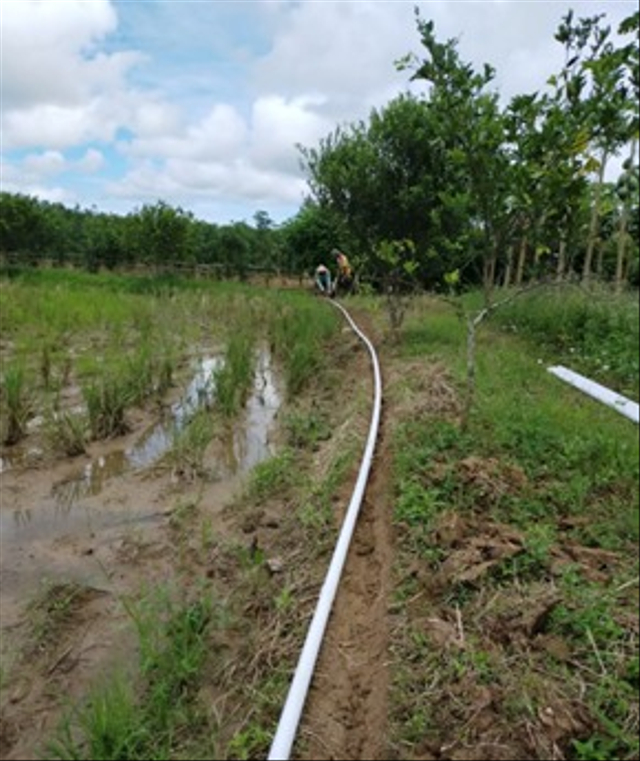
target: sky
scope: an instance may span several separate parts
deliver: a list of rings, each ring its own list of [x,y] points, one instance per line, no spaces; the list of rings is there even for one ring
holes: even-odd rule
[[[266,211],[277,225],[294,216],[309,192],[298,146],[314,147],[338,126],[363,120],[402,92],[421,92],[421,85],[409,82],[410,72],[398,72],[393,62],[410,52],[422,56],[414,9],[426,20],[433,19],[438,40],[457,38],[460,57],[478,67],[487,62],[497,68],[495,86],[505,100],[513,95],[544,89],[547,78],[562,67],[563,50],[552,36],[569,7],[578,18],[605,12],[612,29],[638,8],[636,0],[267,0],[0,0],[0,190],[122,215],[160,200],[193,213],[196,218],[219,224],[252,220],[256,211]]]

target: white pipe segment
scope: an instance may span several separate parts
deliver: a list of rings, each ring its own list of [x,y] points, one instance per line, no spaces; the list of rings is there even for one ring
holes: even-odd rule
[[[619,412],[637,424],[639,421],[639,405],[631,400],[563,366],[555,366],[547,368],[549,372],[572,385],[587,394]]]
[[[339,304],[332,302],[344,315],[353,329],[366,346],[371,356],[374,375],[374,401],[369,434],[358,477],[336,546],[320,594],[317,604],[278,725],[268,758],[271,761],[288,761],[322,641],[352,537],[371,466],[379,425],[382,397],[381,373],[375,349],[367,337],[362,333],[346,310]]]

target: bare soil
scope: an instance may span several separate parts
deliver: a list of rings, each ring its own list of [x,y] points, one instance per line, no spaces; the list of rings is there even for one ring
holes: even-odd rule
[[[302,744],[301,759],[387,759],[387,732],[389,669],[388,661],[389,631],[387,616],[393,558],[393,541],[388,472],[389,460],[383,422],[379,446],[338,593],[318,662],[300,733]]]

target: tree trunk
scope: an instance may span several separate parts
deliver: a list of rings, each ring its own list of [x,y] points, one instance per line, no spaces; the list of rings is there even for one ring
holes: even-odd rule
[[[602,237],[599,235],[596,240],[595,248],[596,254],[596,272],[598,279],[602,280],[603,274],[603,270],[604,248]]]
[[[485,294],[485,302],[490,305],[490,303],[494,285],[495,277],[496,262],[497,256],[494,248],[489,258],[484,260],[483,267],[483,282]]]
[[[602,192],[604,177],[608,156],[608,151],[604,149],[602,155],[598,176],[598,180],[595,191],[595,195],[592,210],[584,264],[582,278],[585,283],[589,281],[591,274],[593,256],[597,238],[600,218],[600,209]]]
[[[566,249],[567,247],[566,234],[564,230],[561,234],[561,237],[559,247],[558,257],[556,273],[556,280],[561,281],[564,277],[566,266]]]
[[[474,403],[475,393],[475,385],[476,381],[475,374],[476,329],[478,324],[474,318],[468,316],[467,321],[467,368],[466,386],[461,425],[463,431],[467,429],[469,422],[470,414]]]
[[[527,238],[525,234],[521,240],[519,252],[518,261],[515,284],[519,288],[522,284],[524,273],[524,268],[526,260],[527,248]]]
[[[624,282],[626,278],[624,276],[626,254],[627,234],[627,228],[630,215],[631,197],[631,193],[627,192],[627,195],[624,201],[623,208],[620,220],[617,238],[617,253],[615,283],[615,292],[618,294],[622,292]],[[633,136],[631,143],[631,148],[629,158],[629,168],[633,167],[637,145],[637,137]]]
[[[503,288],[508,289],[511,283],[512,270],[513,266],[514,252],[514,247],[512,243],[508,248],[507,255],[507,261],[504,275],[503,280]]]

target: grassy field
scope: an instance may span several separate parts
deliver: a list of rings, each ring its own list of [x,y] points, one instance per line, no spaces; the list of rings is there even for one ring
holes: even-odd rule
[[[629,759],[638,758],[638,430],[633,423],[548,374],[546,365],[564,363],[632,396],[638,389],[637,299],[612,300],[608,295],[560,297],[556,293],[524,295],[477,327],[474,403],[466,410],[467,327],[458,317],[476,307],[475,295],[463,297],[457,310],[444,300],[426,297],[411,301],[403,325],[390,327],[382,300],[354,297],[347,304],[378,346],[385,380],[384,447],[394,537],[388,619],[389,708],[384,757],[416,759]],[[242,413],[256,341],[267,341],[286,383],[287,401],[281,412],[277,454],[254,468],[243,492],[221,517],[213,513],[206,469],[192,467],[189,482],[171,492],[166,529],[170,577],[157,580],[145,574],[145,543],[139,542],[140,584],[113,595],[112,606],[123,612],[133,642],[126,658],[85,680],[80,699],[56,705],[56,724],[36,749],[50,758],[265,758],[349,494],[370,415],[366,359],[334,310],[309,293],[206,282],[77,275],[52,271],[1,281],[3,439],[29,442],[29,423],[37,413],[56,423],[51,456],[62,457],[122,432],[132,410],[161,400],[196,347],[218,348],[227,360],[217,377],[218,403],[195,418],[183,447],[203,461],[208,440]],[[3,706],[12,706],[16,673],[30,665],[51,682],[67,654],[66,637],[92,603],[88,590],[60,581],[29,600],[21,650],[2,671]],[[67,411],[67,428],[62,429],[63,390],[78,387],[84,411]],[[366,571],[373,581],[386,570],[373,565]],[[295,756],[306,758],[302,741]]]
[[[399,620],[396,630],[393,730],[395,757],[403,758],[509,758],[633,759],[638,757],[638,431],[633,423],[547,374],[545,364],[581,358],[579,369],[597,369],[608,358],[599,381],[616,381],[619,390],[633,392],[638,353],[631,317],[638,304],[592,301],[592,310],[584,298],[558,300],[556,293],[513,304],[500,321],[506,333],[489,323],[478,330],[476,399],[466,426],[460,427],[460,405],[452,404],[398,421],[394,466],[395,514],[399,535],[395,593]],[[440,396],[462,396],[465,383],[465,329],[446,304],[431,301],[408,318],[397,356],[448,370],[440,379]]]

